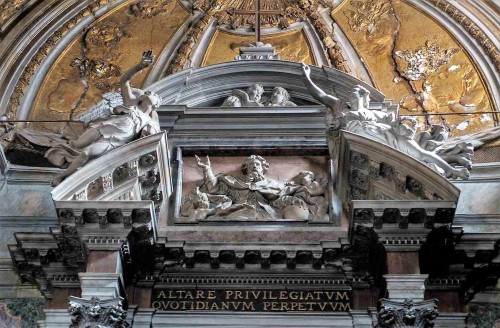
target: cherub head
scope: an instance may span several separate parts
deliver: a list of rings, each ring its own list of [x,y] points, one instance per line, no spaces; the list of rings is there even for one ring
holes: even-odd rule
[[[239,97],[233,95],[226,98],[221,106],[222,107],[241,107],[241,101]]]
[[[207,194],[202,192],[200,192],[199,188],[196,188],[196,191],[192,198],[192,203],[195,209],[206,209],[210,207],[210,205]]]
[[[310,184],[315,180],[315,176],[313,172],[309,171],[301,171],[297,176],[301,185],[305,186]]]
[[[274,104],[280,104],[288,100],[289,100],[289,94],[287,90],[281,87],[275,87],[273,90],[271,97],[271,103]]]
[[[246,91],[251,101],[259,102],[261,99],[262,94],[264,93],[264,89],[262,85],[256,83],[250,86],[246,89]]]
[[[448,132],[443,124],[432,124],[431,127],[431,132],[430,132],[433,138],[436,138],[440,136],[445,139],[448,137]]]

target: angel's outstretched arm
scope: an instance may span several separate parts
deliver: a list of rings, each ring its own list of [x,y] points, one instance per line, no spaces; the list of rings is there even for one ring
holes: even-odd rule
[[[303,63],[302,68],[303,73],[302,75],[302,79],[307,88],[313,97],[314,98],[329,108],[334,109],[336,105],[340,100],[332,95],[327,94],[321,89],[311,80],[310,75],[311,71],[309,66]]]
[[[136,97],[133,93],[130,85],[130,81],[135,74],[136,74],[153,63],[154,57],[152,50],[149,50],[144,52],[140,63],[139,63],[128,70],[123,74],[120,80],[120,84],[121,92],[123,99],[124,106],[128,107],[136,105]]]
[[[233,94],[241,99],[243,104],[246,104],[250,102],[249,95],[244,91],[239,89],[235,89],[234,91],[233,89]]]

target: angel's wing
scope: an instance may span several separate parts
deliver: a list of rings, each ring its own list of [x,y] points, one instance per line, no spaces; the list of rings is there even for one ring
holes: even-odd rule
[[[108,117],[113,113],[112,110],[117,106],[123,105],[123,99],[120,92],[113,92],[102,95],[103,99],[95,105],[89,108],[82,113],[73,118],[80,121],[83,121],[87,126],[89,122],[102,118]],[[132,88],[132,92],[136,95],[140,95],[144,93],[141,89]]]
[[[118,92],[114,92],[112,93],[107,93],[103,95],[103,99],[95,105],[89,108],[82,113],[77,116],[73,119],[81,121],[87,124],[90,122],[100,118],[104,118],[110,116],[114,107],[118,106],[123,104],[123,100],[121,94]]]

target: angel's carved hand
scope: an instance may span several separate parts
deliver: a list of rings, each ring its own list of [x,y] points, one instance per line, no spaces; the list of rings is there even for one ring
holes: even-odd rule
[[[144,52],[141,61],[141,65],[144,67],[148,67],[153,63],[154,59],[154,55],[152,50],[148,50]]]

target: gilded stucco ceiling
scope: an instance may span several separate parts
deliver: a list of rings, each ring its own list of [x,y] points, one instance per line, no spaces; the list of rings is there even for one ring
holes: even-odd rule
[[[262,42],[266,43],[270,43],[276,48],[276,52],[282,60],[301,62],[315,65],[315,60],[308,40],[303,30],[299,29],[286,30],[285,32],[262,37]],[[221,30],[217,30],[206,52],[201,66],[205,66],[225,62],[232,61],[239,53],[239,48],[247,45],[255,40],[255,36],[244,36]]]
[[[364,65],[375,87],[379,89],[390,99],[400,102],[402,113],[478,113],[497,110],[493,105],[491,90],[482,73],[461,42],[439,22],[411,4],[411,0],[354,0],[334,1],[312,0],[261,0],[263,10],[282,10],[281,14],[263,16],[264,29],[271,28],[263,37],[263,41],[275,45],[282,59],[314,64],[317,60],[311,45],[311,36],[306,34],[303,27],[293,27],[279,31],[275,28],[309,20],[325,50],[327,60],[332,66],[348,72],[357,72],[360,67],[348,67],[345,58],[355,56],[361,59],[355,64]],[[69,119],[100,99],[101,94],[116,90],[120,74],[133,65],[144,49],[152,49],[158,55],[168,46],[176,49],[161,71],[170,74],[189,67],[192,53],[202,51],[201,61],[194,64],[202,66],[233,60],[240,46],[250,42],[249,29],[254,23],[253,16],[230,13],[232,9],[253,9],[254,0],[191,0],[192,8],[186,7],[188,1],[162,0],[123,0],[88,26],[66,46],[46,73],[30,107],[29,118],[39,120]],[[419,117],[422,124],[443,123],[456,135],[475,132],[495,125],[498,118],[491,114],[464,115],[432,115]],[[37,67],[30,63],[12,94],[8,113],[14,115]],[[0,18],[1,23],[12,22],[28,4],[37,2],[17,0],[8,5],[5,1],[0,3],[3,14]],[[329,13],[355,51],[336,40],[330,30],[331,22],[323,19],[319,13]],[[498,50],[474,31],[475,27],[469,23],[465,28],[480,41],[487,54],[498,64]],[[215,19],[225,26],[211,32],[211,38],[203,47],[199,44],[202,35],[209,31],[210,22]],[[452,16],[456,21],[460,20],[443,0],[421,0],[434,4]],[[169,43],[178,29],[191,18],[190,27],[175,44]],[[31,124],[31,128],[60,130],[61,125]],[[51,51],[50,47],[36,54],[36,66]],[[145,71],[133,82],[138,88],[142,85],[149,71]],[[101,0],[92,5],[97,8],[114,1]],[[193,19],[200,8],[203,12],[200,19]],[[67,32],[76,24],[77,20],[64,28]],[[52,48],[61,38],[52,39]]]
[[[152,49],[154,53],[159,54],[167,44],[178,29],[190,15],[176,1],[151,1],[137,4],[131,3],[125,3],[102,17],[77,37],[73,41],[59,57],[46,76],[42,85],[38,92],[30,118],[36,120],[54,120],[58,119],[67,120],[89,107],[100,101],[103,93],[114,91],[118,88],[119,78],[127,69],[136,64],[145,49]],[[131,81],[133,85],[141,86],[149,70],[144,70]],[[61,125],[38,123],[31,127],[58,131]]]
[[[418,10],[402,0],[348,0],[333,12],[333,16],[366,64],[376,87],[388,97],[400,102],[401,113],[458,113],[485,112],[493,110],[486,87],[480,73],[463,48],[443,27]],[[445,123],[454,135],[474,132],[494,126],[494,117],[490,114],[479,114],[471,116],[454,115],[444,116],[433,115],[419,118],[427,123]]]
[[[237,10],[248,11],[255,11],[255,1],[251,0],[224,0],[220,1],[206,0],[196,0],[194,3],[195,8],[199,8],[210,14],[211,16],[222,24],[229,24],[234,27],[247,26],[253,26],[255,23],[255,15],[238,14]],[[262,10],[273,11],[281,11],[283,14],[266,15],[262,15],[261,20],[262,27],[280,26],[282,16],[286,17],[289,23],[300,20],[303,16],[300,9],[300,1],[294,0],[260,0],[260,7]]]

